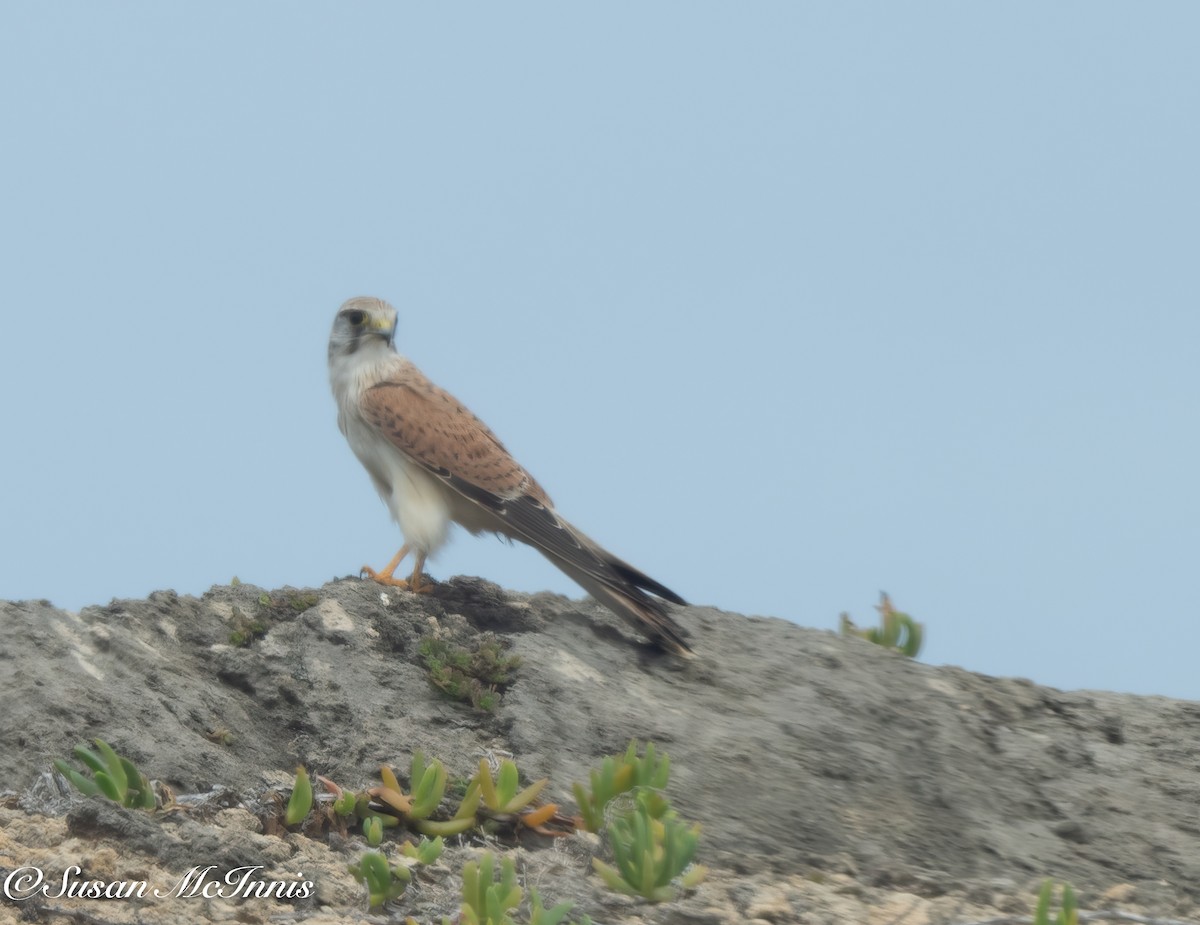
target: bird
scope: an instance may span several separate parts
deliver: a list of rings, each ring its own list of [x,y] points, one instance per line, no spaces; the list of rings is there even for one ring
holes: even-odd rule
[[[603,605],[648,637],[658,648],[685,658],[692,656],[683,628],[671,617],[666,604],[686,606],[685,599],[599,545],[558,514],[547,492],[512,456],[490,429],[450,393],[431,382],[395,345],[398,311],[380,298],[361,296],[344,302],[335,315],[328,347],[329,377],[338,412],[338,426],[403,533],[404,545],[380,571],[364,566],[359,575],[420,594],[432,589],[423,572],[426,559],[445,543],[453,522],[475,535],[488,531],[532,546]],[[408,580],[393,577],[397,567],[411,553],[415,564]]]

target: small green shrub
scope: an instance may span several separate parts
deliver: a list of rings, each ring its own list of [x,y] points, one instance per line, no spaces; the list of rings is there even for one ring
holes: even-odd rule
[[[499,691],[512,682],[514,670],[521,664],[519,656],[503,657],[501,643],[494,636],[487,634],[477,639],[473,649],[433,636],[423,637],[418,646],[418,652],[428,669],[431,682],[451,698],[469,703],[476,709],[487,712],[495,710],[501,700]]]
[[[232,627],[229,637],[229,644],[238,647],[246,647],[266,634],[268,627],[258,616],[249,617],[235,604],[232,608]]]
[[[302,613],[315,606],[319,603],[320,599],[318,594],[310,592],[291,592],[286,594],[283,600],[283,606],[297,614]]]

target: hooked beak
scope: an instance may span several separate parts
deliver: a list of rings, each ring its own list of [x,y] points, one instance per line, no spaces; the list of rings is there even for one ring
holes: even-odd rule
[[[377,315],[369,319],[368,326],[371,332],[382,338],[389,346],[393,346],[396,326],[395,321],[384,315]]]

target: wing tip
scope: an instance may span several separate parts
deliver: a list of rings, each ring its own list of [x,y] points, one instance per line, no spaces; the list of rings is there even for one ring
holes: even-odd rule
[[[687,642],[687,633],[668,613],[665,605],[660,600],[646,599],[638,600],[630,594],[625,603],[636,616],[638,625],[646,636],[661,650],[685,659],[695,658],[695,654]]]
[[[681,639],[676,636],[657,635],[654,640],[655,645],[661,650],[665,652],[686,660],[694,659],[696,656],[694,651]]]
[[[639,589],[678,606],[690,606],[681,596],[628,563],[620,559],[603,549],[599,549],[602,559],[625,581]]]

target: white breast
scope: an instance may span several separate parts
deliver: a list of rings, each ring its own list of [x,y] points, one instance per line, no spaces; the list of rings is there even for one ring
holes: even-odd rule
[[[381,351],[377,356],[363,356],[361,352],[331,367],[331,382],[339,410],[338,423],[353,451],[370,475],[375,486],[403,533],[406,543],[425,553],[432,553],[444,543],[448,535],[451,514],[445,488],[439,481],[406,457],[364,419],[359,410],[359,398],[365,389],[389,377],[389,372],[406,361],[394,353]]]

